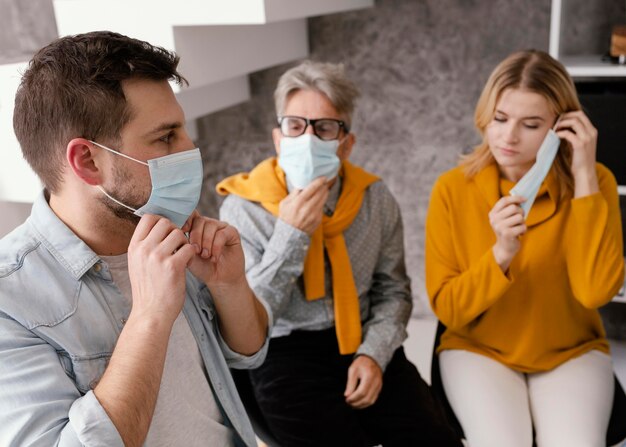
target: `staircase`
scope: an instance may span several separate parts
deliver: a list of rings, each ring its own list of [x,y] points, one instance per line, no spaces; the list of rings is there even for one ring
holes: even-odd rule
[[[180,70],[189,82],[189,87],[182,88],[172,85],[183,108],[192,132],[197,118],[248,100],[250,96],[248,74],[308,56],[308,41],[307,18],[316,16],[372,7],[375,0],[180,0],[176,2],[161,0],[54,0],[55,19],[60,36],[99,30],[108,30],[131,36],[176,51],[181,57]],[[41,187],[39,182],[23,159],[12,129],[13,100],[19,81],[19,73],[27,67],[25,62],[0,66],[0,201],[32,202]]]

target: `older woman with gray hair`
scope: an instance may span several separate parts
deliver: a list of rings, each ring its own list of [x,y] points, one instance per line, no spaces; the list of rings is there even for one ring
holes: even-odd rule
[[[356,137],[350,130],[358,89],[345,75],[343,66],[325,63],[305,62],[283,74],[275,92],[277,125],[272,134],[277,155],[262,162],[250,172],[229,177],[218,185],[218,193],[227,194],[219,215],[240,230],[245,256],[247,278],[256,295],[267,304],[273,318],[272,338],[266,362],[250,376],[259,406],[281,446],[412,446],[416,445],[459,446],[415,366],[406,359],[402,346],[412,307],[410,284],[405,269],[402,221],[399,206],[381,179],[348,162]]]

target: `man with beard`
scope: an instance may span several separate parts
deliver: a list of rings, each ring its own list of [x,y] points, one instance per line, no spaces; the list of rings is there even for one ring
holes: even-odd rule
[[[28,220],[0,243],[0,445],[118,446],[205,445],[256,446],[254,435],[227,368],[250,368],[262,362],[267,348],[268,314],[245,280],[243,253],[237,231],[223,222],[203,217],[195,210],[202,185],[202,160],[184,128],[184,115],[167,80],[185,82],[177,71],[178,57],[164,49],[114,33],[99,32],[61,38],[39,51],[30,62],[15,98],[14,127],[25,157],[45,185]]]

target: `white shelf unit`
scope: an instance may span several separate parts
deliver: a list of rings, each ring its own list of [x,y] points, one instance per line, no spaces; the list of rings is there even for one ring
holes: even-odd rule
[[[626,77],[626,65],[620,65],[602,61],[600,55],[583,55],[579,56],[564,56],[559,59],[565,66],[568,71],[573,78],[592,77]]]
[[[589,78],[622,77],[626,78],[626,65],[621,65],[602,60],[602,54],[564,55],[561,54],[561,39],[562,13],[562,4],[567,0],[552,0],[551,9],[551,16],[549,42],[549,54],[556,59],[561,61],[573,78]]]
[[[549,42],[549,52],[552,57],[562,62],[565,67],[572,78],[618,78],[623,77],[626,82],[626,65],[615,64],[602,60],[602,55],[598,54],[566,55],[561,54],[562,5],[565,0],[552,0]],[[611,302],[626,303],[626,282]],[[621,196],[626,196],[626,185],[618,185],[618,194]]]

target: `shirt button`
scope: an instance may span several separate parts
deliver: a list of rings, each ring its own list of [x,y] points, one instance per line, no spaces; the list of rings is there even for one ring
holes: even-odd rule
[[[100,272],[102,268],[102,267],[100,263],[96,263],[98,264],[95,264],[94,269],[96,272]]]
[[[304,244],[303,247],[304,250],[308,250],[309,246],[308,244]]]
[[[126,325],[125,324],[128,320],[125,318],[121,318],[121,320],[120,320],[122,325]]]

